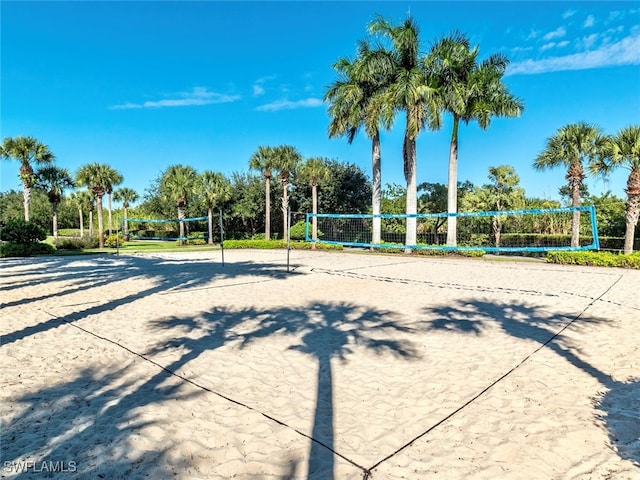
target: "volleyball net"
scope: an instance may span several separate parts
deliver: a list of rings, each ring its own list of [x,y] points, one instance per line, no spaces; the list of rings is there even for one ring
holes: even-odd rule
[[[198,239],[203,240],[208,240],[208,216],[177,219],[156,219],[124,218],[122,221],[122,230],[130,240],[135,240],[183,241]],[[182,237],[180,234],[180,223],[183,222]]]
[[[560,250],[590,250],[599,249],[595,206],[542,209],[446,213],[393,214],[307,214],[306,225],[306,241],[355,247],[446,250],[481,250],[487,252],[540,252]],[[416,218],[416,245],[405,244],[407,222],[408,218]],[[448,217],[455,217],[456,235],[456,246],[447,246]],[[374,218],[379,218],[381,235],[380,243],[373,242],[373,228]],[[572,225],[575,217],[579,222],[578,246],[572,246]],[[314,218],[317,223],[317,239],[312,239],[311,228]]]

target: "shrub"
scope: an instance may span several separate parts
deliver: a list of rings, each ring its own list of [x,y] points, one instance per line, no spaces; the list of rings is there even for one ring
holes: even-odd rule
[[[303,220],[298,222],[290,228],[290,236],[291,240],[305,240],[306,234],[307,222]],[[323,233],[318,229],[317,234],[319,238],[323,236]],[[309,223],[309,233],[311,236],[312,227]]]
[[[17,219],[7,221],[5,225],[0,230],[0,239],[11,243],[22,244],[37,243],[35,242],[44,241],[47,237],[46,231],[38,225],[32,222]]]
[[[85,249],[98,248],[99,244],[97,236],[93,236],[86,233],[83,237],[63,238],[59,238],[54,242],[55,246],[58,250],[78,250]]]
[[[118,234],[113,234],[113,233],[109,235],[105,238],[104,246],[108,248],[117,248],[118,246],[122,246],[124,243],[124,235],[120,232],[116,233]]]
[[[24,257],[41,254],[51,254],[55,252],[55,246],[43,243],[34,242],[30,243],[8,243],[0,244],[0,257]]]
[[[551,263],[570,265],[580,265],[640,269],[640,251],[630,255],[616,254],[609,252],[586,252],[556,251],[547,253],[545,258],[546,262]]]

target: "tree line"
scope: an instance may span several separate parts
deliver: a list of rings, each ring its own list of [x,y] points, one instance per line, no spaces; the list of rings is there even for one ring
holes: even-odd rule
[[[330,117],[328,137],[344,136],[351,143],[361,129],[372,142],[372,178],[370,183],[360,168],[324,158],[304,159],[294,146],[260,146],[249,160],[249,169],[262,177],[263,200],[255,196],[256,175],[234,172],[230,178],[213,171],[198,173],[188,165],[172,165],[153,182],[139,208],[146,213],[171,217],[166,205],[172,202],[178,219],[184,218],[189,208],[207,208],[210,240],[213,210],[224,206],[237,229],[254,232],[263,224],[265,239],[272,235],[271,219],[281,220],[283,237],[287,232],[286,214],[291,205],[308,211],[382,213],[381,131],[391,129],[397,115],[404,115],[405,127],[402,154],[405,179],[404,214],[418,214],[418,197],[416,143],[422,130],[440,130],[445,113],[453,118],[448,171],[446,213],[458,213],[458,144],[460,123],[476,122],[483,129],[488,128],[495,117],[517,117],[524,111],[524,102],[509,91],[502,80],[509,62],[503,54],[494,54],[480,62],[478,46],[472,46],[466,35],[457,31],[437,41],[424,54],[418,26],[410,16],[396,25],[378,15],[367,27],[368,37],[358,42],[356,58],[340,58],[332,65],[339,78],[327,88],[324,98]],[[624,253],[632,252],[635,228],[640,212],[640,125],[630,125],[614,135],[605,135],[598,126],[580,122],[562,127],[548,139],[544,149],[532,163],[536,169],[545,169],[564,165],[572,206],[579,206],[586,174],[607,175],[615,168],[627,168],[630,172],[626,187],[625,236]],[[0,150],[0,157],[21,161],[19,176],[23,184],[24,219],[28,220],[32,187],[46,191],[53,213],[53,234],[57,235],[57,208],[66,189],[85,186],[86,190],[73,193],[69,199],[77,206],[81,224],[84,204],[90,217],[96,208],[100,246],[104,243],[102,200],[106,194],[108,205],[108,229],[112,228],[111,199],[121,199],[125,210],[139,195],[128,189],[113,190],[123,180],[122,175],[108,165],[95,163],[84,166],[72,177],[66,169],[53,166],[54,155],[46,145],[31,137],[5,138]],[[322,205],[317,189],[331,192],[331,184],[337,199],[344,191],[353,193],[352,198]],[[405,230],[405,245],[415,245],[418,225],[415,217],[408,217]],[[446,245],[457,245],[457,218],[451,214],[447,219]],[[495,166],[489,175],[510,182],[515,172],[506,172],[503,166]],[[572,246],[577,246],[580,217],[577,211],[572,222]],[[373,217],[373,243],[380,243],[380,220]],[[272,188],[279,190],[280,207],[271,212]],[[371,196],[366,205],[353,203],[364,191]],[[335,176],[351,169],[351,178]],[[259,209],[264,212],[264,222],[257,221]],[[496,223],[492,228],[499,235],[500,225]],[[36,172],[32,166],[41,164],[43,168]],[[496,208],[503,210],[505,198]]]

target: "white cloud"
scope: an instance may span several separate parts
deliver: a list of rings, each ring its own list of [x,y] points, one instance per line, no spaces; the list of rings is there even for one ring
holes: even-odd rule
[[[130,102],[118,105],[107,107],[112,110],[135,109],[178,107],[191,106],[199,106],[222,103],[228,103],[240,99],[240,95],[228,95],[210,92],[204,87],[195,87],[189,92],[181,92],[174,94],[174,98],[168,98],[152,101],[147,101],[143,103],[132,103]]]
[[[303,108],[308,108],[322,106],[323,104],[322,100],[314,97],[296,101],[285,100],[286,99],[259,106],[256,110],[261,111],[275,111],[292,109]]]
[[[255,84],[253,87],[253,95],[255,96],[259,96],[264,94],[265,93],[265,89],[261,85]]]
[[[562,48],[567,46],[571,43],[569,41],[565,40],[565,41],[558,42],[556,46],[559,48]]]
[[[595,17],[592,15],[588,15],[584,22],[583,27],[586,28],[592,27],[595,23]]]
[[[552,48],[556,46],[557,45],[555,42],[551,42],[541,46],[540,49],[542,51],[544,51]]]
[[[626,65],[640,65],[640,35],[632,35],[614,43],[603,46],[595,50],[538,60],[527,60],[510,64],[507,70],[506,75],[523,74],[534,74],[550,72],[588,69]]]
[[[559,28],[555,30],[544,35],[544,40],[548,41],[553,39],[556,38],[560,38],[565,36],[566,34],[566,29],[563,27],[559,27]]]
[[[568,10],[564,12],[562,16],[563,19],[566,19],[571,17],[577,13],[575,10]]]

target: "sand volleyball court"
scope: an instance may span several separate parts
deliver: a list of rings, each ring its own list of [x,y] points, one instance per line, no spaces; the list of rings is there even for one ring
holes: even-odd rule
[[[291,272],[286,269],[286,251],[226,251],[224,267],[219,252],[0,260],[1,342],[0,408],[3,478],[203,479],[640,479],[640,271],[558,266],[546,263],[375,255],[359,253],[291,251]]]

